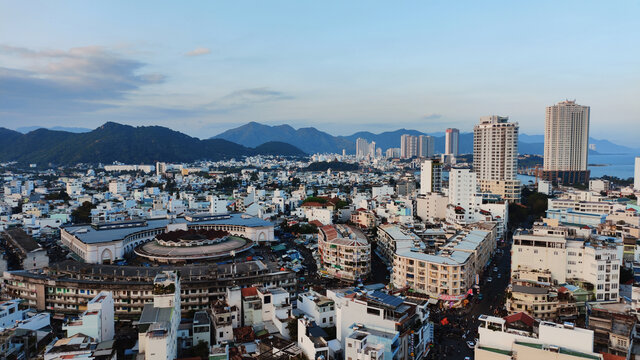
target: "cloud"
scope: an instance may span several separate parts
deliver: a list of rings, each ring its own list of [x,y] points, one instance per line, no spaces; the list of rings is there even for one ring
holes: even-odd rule
[[[185,54],[186,56],[190,56],[191,57],[204,55],[212,53],[210,52],[212,51],[208,48],[203,47],[199,47],[192,50],[190,51]]]
[[[165,82],[165,76],[157,73],[140,73],[146,64],[136,60],[127,58],[101,47],[80,47],[67,50],[47,50],[41,51],[25,48],[2,45],[0,49],[0,55],[12,58],[16,57],[24,64],[23,68],[0,68],[0,114],[18,117],[41,116],[59,116],[73,113],[93,111],[113,107],[112,102],[126,98],[127,94],[145,86]]]
[[[254,88],[244,89],[232,92],[211,103],[207,106],[209,109],[221,112],[225,112],[245,108],[257,104],[292,99],[293,97],[282,92],[271,89],[267,87],[262,87],[258,88]]]
[[[441,114],[433,113],[431,114],[423,115],[422,120],[437,120],[442,118],[442,116]]]

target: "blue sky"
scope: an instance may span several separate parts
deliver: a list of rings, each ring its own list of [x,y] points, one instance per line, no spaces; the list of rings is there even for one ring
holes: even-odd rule
[[[520,124],[522,133],[543,134],[545,107],[568,97],[591,107],[591,135],[597,138],[607,138],[626,145],[636,145],[640,129],[640,2],[562,1],[494,1],[364,2],[235,1],[231,2],[81,1],[0,1],[0,126],[11,128],[33,125],[95,127],[109,120],[134,125],[162,125],[202,138],[251,121],[273,124],[288,123],[295,127],[312,126],[337,135],[364,130],[379,132],[402,127],[437,133],[451,126],[469,132],[480,116],[492,114],[506,115]]]

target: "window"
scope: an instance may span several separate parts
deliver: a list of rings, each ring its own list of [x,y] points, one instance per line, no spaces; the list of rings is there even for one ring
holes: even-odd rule
[[[380,315],[380,310],[378,309],[368,307],[367,309],[367,313],[369,314],[376,315]]]

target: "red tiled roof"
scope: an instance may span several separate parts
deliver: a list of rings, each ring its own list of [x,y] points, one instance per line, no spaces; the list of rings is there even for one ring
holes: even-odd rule
[[[324,224],[317,220],[312,220],[314,221],[310,221],[309,224],[315,225],[317,227],[322,227]]]
[[[508,323],[513,323],[519,321],[520,321],[528,326],[533,326],[535,322],[535,319],[529,315],[523,312],[521,312],[514,314],[503,318]]]
[[[324,207],[327,205],[322,203],[316,202],[306,202],[302,204],[302,207]]]
[[[604,353],[600,353],[603,355],[603,360],[625,360],[626,358],[627,357],[615,355],[602,352]]]
[[[241,289],[241,293],[242,297],[257,296],[257,288],[253,287],[248,287],[250,288],[245,288]]]

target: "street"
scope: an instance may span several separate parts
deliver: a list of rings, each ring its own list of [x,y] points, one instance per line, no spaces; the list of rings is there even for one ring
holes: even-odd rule
[[[506,289],[509,282],[510,270],[510,244],[498,248],[503,254],[496,254],[482,277],[480,281],[480,291],[483,299],[477,303],[474,298],[466,308],[449,310],[437,310],[432,312],[431,317],[435,325],[435,337],[434,346],[429,355],[430,359],[463,359],[468,356],[472,359],[474,350],[469,348],[465,342],[478,338],[477,329],[479,324],[478,317],[483,314],[494,315],[494,311],[501,311],[505,300]],[[442,326],[439,321],[446,317],[450,324]],[[486,282],[489,277],[493,278],[491,282]],[[492,271],[496,265],[499,271]],[[502,312],[497,316],[505,316]]]

